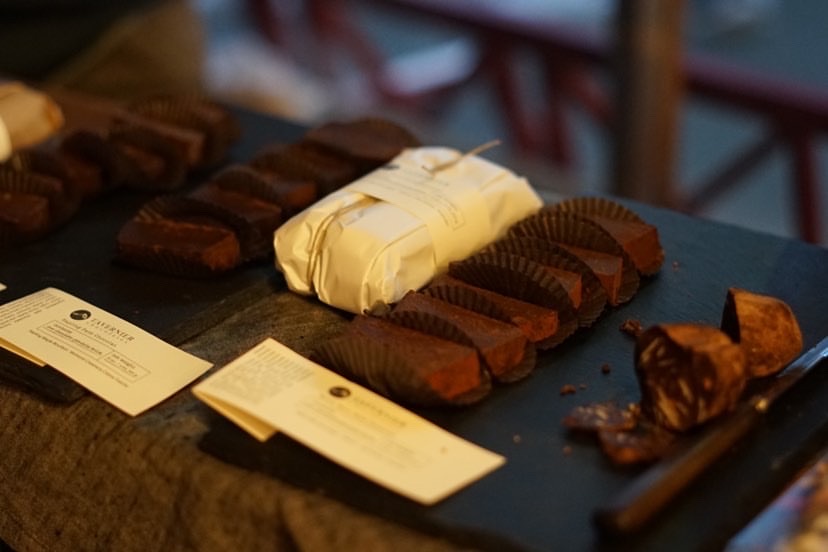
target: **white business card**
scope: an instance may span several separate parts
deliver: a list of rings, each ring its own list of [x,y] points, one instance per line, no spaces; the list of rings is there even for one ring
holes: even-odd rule
[[[196,396],[259,440],[264,441],[279,431],[348,469],[395,492],[424,504],[433,504],[484,476],[504,463],[504,457],[460,438],[373,392],[307,359],[271,338],[266,340],[192,388]]]
[[[194,380],[208,370],[211,364],[173,346],[130,323],[58,289],[48,288],[0,306],[0,346],[28,359],[41,367],[48,365],[56,369],[121,410],[134,416],[159,403]]]

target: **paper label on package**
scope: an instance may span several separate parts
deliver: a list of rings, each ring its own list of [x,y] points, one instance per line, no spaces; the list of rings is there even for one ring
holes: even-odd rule
[[[261,441],[280,431],[342,466],[395,492],[424,504],[432,504],[480,478],[505,462],[504,457],[457,437],[389,400],[303,357],[273,339],[267,339],[194,387],[196,396]]]
[[[422,221],[428,229],[434,248],[436,266],[442,266],[448,260],[465,256],[469,243],[475,243],[490,232],[490,220],[488,207],[478,189],[462,181],[442,179],[410,160],[398,159],[347,185],[348,189],[385,201],[408,212]]]
[[[0,306],[0,345],[42,366],[49,365],[128,414],[136,415],[157,404],[185,386],[209,369],[212,364],[168,344],[138,327],[58,289],[48,288]]]

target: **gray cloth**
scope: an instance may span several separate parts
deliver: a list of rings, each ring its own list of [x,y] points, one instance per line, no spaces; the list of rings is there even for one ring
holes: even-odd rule
[[[49,9],[35,10],[17,9],[6,1],[0,0],[0,75],[28,80],[43,88],[64,88],[97,96],[126,100],[157,94],[201,93],[203,89],[203,74],[205,43],[204,29],[200,16],[189,0],[77,1],[58,2]]]
[[[428,551],[455,550],[448,543],[355,510],[323,495],[300,489],[287,482],[225,464],[199,450],[197,443],[206,430],[209,410],[186,389],[147,413],[132,419],[92,395],[68,406],[54,406],[14,388],[0,385],[0,537],[19,552],[48,550],[163,551],[331,550]],[[276,293],[187,343],[183,348],[221,366],[269,335],[305,355],[311,346],[341,330],[344,320],[336,312],[286,292]]]
[[[93,0],[0,0],[0,72],[26,79],[40,80],[93,44],[108,28],[119,20],[160,1],[158,0],[121,0],[117,1]]]

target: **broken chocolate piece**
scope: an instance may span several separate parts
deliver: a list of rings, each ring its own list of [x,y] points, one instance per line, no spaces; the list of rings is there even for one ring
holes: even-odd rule
[[[745,356],[741,348],[723,332],[715,327],[700,324],[678,323],[653,326],[642,333],[637,340],[635,354],[635,368],[641,392],[641,404],[643,412],[657,424],[672,431],[686,431],[731,410],[735,405],[746,384]]]
[[[636,319],[625,319],[619,327],[619,330],[635,338],[637,338],[643,331],[643,327],[640,321]]]
[[[721,321],[721,329],[741,346],[745,355],[746,368],[750,377],[763,377],[779,372],[801,352],[803,345],[803,337],[796,318],[789,305],[777,298],[737,288],[730,288],[727,294]]]
[[[610,430],[601,430],[597,433],[599,442],[602,450],[615,465],[631,465],[648,464],[663,458],[668,454],[676,440],[675,434],[657,425],[646,422],[642,422],[632,429],[620,431]]]
[[[575,406],[563,420],[564,426],[571,430],[592,432],[603,431],[614,431],[631,430],[638,425],[640,410],[634,406],[622,408],[613,402],[604,402]]]

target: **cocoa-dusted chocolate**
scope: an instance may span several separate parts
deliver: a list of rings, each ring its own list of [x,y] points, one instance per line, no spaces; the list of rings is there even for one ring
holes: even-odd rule
[[[249,164],[252,168],[269,174],[273,174],[292,179],[306,179],[315,182],[319,191],[320,195],[326,195],[355,180],[362,172],[357,164],[309,142],[294,142],[296,143],[270,145],[255,155]]]
[[[202,167],[214,166],[226,158],[230,147],[240,136],[240,127],[234,115],[221,105],[207,98],[190,96],[173,96],[167,95],[142,99],[134,102],[129,107],[130,113],[139,116],[143,124],[151,120],[153,127],[164,133],[174,132],[171,137],[189,147],[191,152],[190,159],[193,166]]]
[[[629,301],[639,288],[640,275],[633,261],[616,238],[592,220],[576,212],[564,210],[555,210],[553,206],[546,206],[535,214],[524,219],[513,225],[509,230],[510,235],[538,237],[556,243],[575,253],[585,262],[590,265],[597,260],[612,263],[607,266],[594,268],[596,275],[606,272],[612,274],[617,273],[617,261],[613,257],[621,260],[621,268],[620,281],[606,288],[613,305]],[[597,258],[594,254],[601,254]]]
[[[537,305],[556,310],[558,314],[558,330],[554,336],[536,344],[541,349],[553,348],[577,331],[578,325],[575,308],[567,291],[546,267],[527,258],[501,252],[481,252],[461,261],[457,261],[449,263],[449,275],[485,289]]]
[[[48,231],[50,224],[49,201],[44,197],[29,193],[12,192],[0,190],[0,247],[33,239]]]
[[[395,306],[387,318],[393,322],[453,340],[451,336],[439,331],[440,325],[430,323],[429,319],[409,317],[405,314],[418,314],[436,318],[446,323],[459,334],[458,342],[470,344],[479,352],[485,366],[496,381],[511,382],[521,379],[531,372],[535,364],[535,351],[522,332],[516,326],[491,318],[423,293],[410,291]]]
[[[201,224],[164,219],[152,220],[132,219],[122,226],[116,240],[116,258],[124,263],[148,270],[186,277],[208,277],[227,272],[241,264],[241,252],[238,240],[232,230],[211,224]]]
[[[660,269],[664,259],[664,252],[661,246],[657,228],[647,223],[638,215],[623,205],[607,198],[592,196],[582,196],[567,199],[544,208],[544,211],[557,212],[571,212],[589,219],[597,224],[617,241],[632,260],[638,271],[645,275],[652,275]]]
[[[579,325],[587,328],[599,317],[607,302],[607,293],[592,268],[575,255],[558,244],[533,236],[518,236],[512,235],[498,240],[484,250],[489,251],[501,251],[525,257],[558,271],[559,280],[567,289],[575,307]],[[577,274],[577,280],[572,278],[571,274]]]
[[[0,165],[0,221],[3,221],[3,235],[2,241],[5,245],[34,240],[48,232],[57,224],[63,222],[62,201],[65,197],[63,182],[53,177],[40,174],[16,171],[4,165]]]
[[[369,117],[346,121],[334,121],[322,124],[311,129],[303,136],[303,141],[309,142],[356,162],[363,171],[371,170],[391,160],[405,148],[421,146],[419,139],[404,127],[389,120]]]
[[[685,431],[727,412],[734,407],[744,388],[746,381],[745,355],[741,347],[733,342],[729,336],[717,328],[709,325],[688,323],[652,325],[637,338],[635,350],[635,369],[641,393],[642,411],[659,426],[674,431]]]
[[[83,198],[82,187],[66,162],[60,155],[43,149],[27,148],[16,152],[5,162],[0,167],[7,168],[22,173],[55,179],[60,182],[60,191],[58,201],[53,201],[51,206],[52,214],[51,224],[54,226],[59,225],[71,218],[79,208]]]
[[[125,184],[138,190],[167,191],[178,189],[185,183],[188,167],[184,153],[169,139],[153,130],[137,126],[123,125],[110,131],[108,139],[129,161],[132,166],[129,179]]]
[[[624,272],[623,259],[619,256],[561,243],[559,246],[575,256],[588,266],[599,280],[607,295],[607,302],[611,305],[618,305],[631,296],[637,289],[637,283],[633,279],[634,285],[627,286],[631,291],[624,289]]]
[[[615,219],[605,216],[593,215],[588,217],[615,238],[632,260],[637,270],[644,275],[651,275],[659,271],[664,259],[664,252],[660,244],[656,227],[645,223]]]
[[[259,171],[242,164],[237,164],[225,168],[210,180],[209,184],[224,190],[233,191],[266,199],[279,205],[286,217],[291,216],[313,203],[318,197],[318,189],[316,183],[309,179],[302,179],[290,178],[276,174]]]
[[[357,315],[347,326],[343,333],[319,346],[311,356],[314,360],[391,398],[411,405],[424,406],[464,405],[479,401],[491,391],[491,380],[487,372],[481,368],[477,351],[473,348],[404,327],[383,319],[366,315]]]
[[[744,351],[748,376],[753,377],[762,377],[771,375],[781,370],[801,352],[803,345],[803,338],[797,319],[789,305],[778,298],[733,287],[728,289],[722,314],[721,327]]]
[[[473,311],[515,325],[533,343],[543,342],[556,334],[558,330],[558,316],[557,311],[513,298],[465,282],[444,274],[437,277],[424,289],[424,293]]]
[[[109,142],[106,135],[96,131],[80,129],[70,133],[61,140],[59,147],[59,152],[86,164],[94,166],[99,171],[101,188],[97,190],[90,190],[89,196],[121,187],[127,182],[134,178],[134,168],[129,159],[113,144]]]

